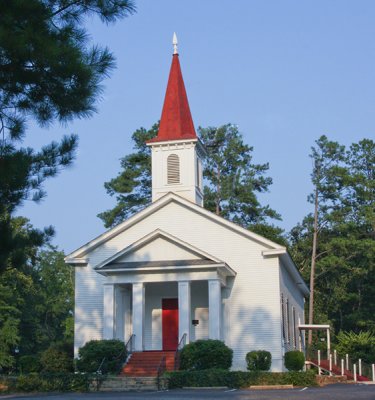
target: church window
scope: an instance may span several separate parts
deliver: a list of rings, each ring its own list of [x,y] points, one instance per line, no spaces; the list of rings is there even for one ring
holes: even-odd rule
[[[179,158],[176,154],[172,154],[168,156],[167,161],[167,183],[170,184],[176,184],[180,183],[180,163]]]

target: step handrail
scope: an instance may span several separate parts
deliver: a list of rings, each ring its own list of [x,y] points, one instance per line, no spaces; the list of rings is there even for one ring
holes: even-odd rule
[[[159,391],[161,388],[161,383],[160,379],[162,375],[166,370],[166,357],[164,354],[163,356],[158,367],[157,374],[157,386]]]
[[[181,338],[176,349],[174,357],[174,370],[177,370],[179,367],[179,354],[182,349],[185,345],[186,343],[187,333],[184,333]]]
[[[136,335],[134,334],[132,334],[129,338],[125,345],[125,349],[126,349],[128,355],[132,354],[133,350],[133,342],[135,338]]]

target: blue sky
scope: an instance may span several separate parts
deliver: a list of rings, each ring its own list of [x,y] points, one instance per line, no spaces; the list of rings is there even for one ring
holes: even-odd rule
[[[270,164],[269,174],[274,182],[269,192],[260,198],[281,214],[284,220],[278,224],[288,231],[312,209],[305,199],[311,190],[310,176],[311,162],[308,155],[315,140],[323,134],[346,145],[366,137],[374,140],[375,124],[374,112],[375,100],[375,1],[317,0],[313,1],[237,0],[231,2],[219,0],[161,1],[137,0],[137,14],[110,26],[105,26],[95,19],[86,21],[94,42],[108,46],[116,56],[117,68],[104,83],[105,90],[98,104],[98,113],[90,119],[76,121],[66,126],[55,125],[47,130],[30,123],[25,144],[37,148],[68,133],[77,133],[80,138],[79,150],[74,165],[46,183],[47,197],[41,204],[25,203],[18,213],[27,216],[37,228],[52,224],[57,229],[54,244],[68,253],[103,232],[103,224],[95,215],[114,206],[114,200],[107,195],[103,183],[117,175],[120,169],[119,159],[132,151],[131,134],[141,126],[148,128],[160,118],[171,60],[173,31],[177,31],[181,65],[195,126],[216,126],[230,122],[238,125],[247,143],[254,147],[254,162]]]

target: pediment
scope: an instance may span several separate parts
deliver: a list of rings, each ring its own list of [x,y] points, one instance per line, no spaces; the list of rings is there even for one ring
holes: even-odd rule
[[[135,266],[148,265],[159,265],[163,263],[165,265],[197,265],[218,263],[222,263],[222,261],[191,245],[181,240],[176,237],[158,229],[152,232],[131,245],[118,252],[101,263],[94,268],[98,270],[107,268],[111,265],[131,265]]]

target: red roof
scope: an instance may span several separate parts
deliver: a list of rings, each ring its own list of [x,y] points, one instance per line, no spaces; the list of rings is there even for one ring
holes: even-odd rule
[[[150,140],[147,142],[157,142],[175,140],[197,139],[191,114],[180,66],[178,54],[174,54],[172,61],[166,93],[157,137]]]

